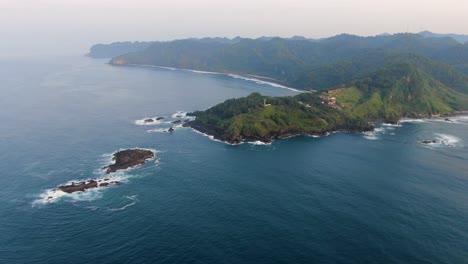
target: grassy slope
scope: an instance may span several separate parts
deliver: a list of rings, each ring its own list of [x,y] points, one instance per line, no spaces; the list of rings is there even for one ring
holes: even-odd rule
[[[369,77],[351,83],[352,88],[347,89],[337,96],[337,103],[347,106],[342,110],[353,116],[372,120],[379,119],[384,119],[390,121],[396,121],[402,117],[421,117],[448,113],[459,110],[466,110],[468,107],[468,96],[447,87],[413,64],[403,63],[397,63],[388,66]]]

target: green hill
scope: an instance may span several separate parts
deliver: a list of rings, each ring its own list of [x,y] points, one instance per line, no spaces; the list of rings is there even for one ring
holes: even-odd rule
[[[317,94],[306,93],[291,97],[267,97],[254,93],[247,97],[236,99],[230,99],[207,110],[195,112],[196,119],[184,125],[207,134],[212,135],[218,139],[232,143],[240,143],[245,140],[269,142],[273,139],[305,134],[316,135],[322,135],[328,132],[341,130],[352,131],[364,131],[371,130],[372,126],[363,119],[351,117],[340,111],[331,107],[324,106]]]
[[[339,93],[335,97],[338,105],[344,104],[343,110],[352,115],[364,118],[369,120],[382,119],[389,121],[395,122],[402,117],[423,117],[447,114],[456,111],[466,110],[468,107],[468,95],[459,92],[448,87],[434,78],[420,67],[414,64],[401,62],[403,63],[393,63],[365,78],[348,83],[348,88]]]
[[[349,82],[347,85],[318,93],[305,93],[292,97],[266,97],[256,93],[244,98],[230,99],[207,110],[195,112],[196,120],[185,124],[195,129],[213,136],[218,139],[233,143],[239,143],[245,140],[250,141],[258,140],[268,142],[276,138],[283,138],[298,135],[322,135],[328,132],[344,130],[353,132],[364,131],[372,129],[371,123],[378,120],[395,123],[402,117],[414,117],[418,118],[444,115],[457,111],[466,110],[468,106],[468,95],[456,91],[436,80],[421,67],[414,63],[400,62],[394,62],[371,74],[367,77]]]

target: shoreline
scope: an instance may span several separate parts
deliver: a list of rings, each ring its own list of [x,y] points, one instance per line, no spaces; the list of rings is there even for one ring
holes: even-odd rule
[[[187,126],[190,128],[196,133],[207,137],[214,141],[226,144],[232,146],[237,146],[241,145],[245,143],[257,145],[270,145],[276,140],[283,140],[302,136],[315,138],[319,138],[326,137],[332,134],[341,133],[352,133],[357,134],[369,132],[375,132],[376,130],[374,126],[375,124],[397,126],[401,126],[401,123],[405,123],[405,120],[428,120],[439,119],[443,122],[445,117],[464,116],[468,116],[468,111],[458,111],[453,113],[445,115],[441,115],[440,117],[434,117],[412,118],[400,118],[396,124],[386,122],[382,120],[371,122],[373,129],[365,131],[351,131],[343,129],[335,130],[331,131],[327,131],[323,133],[309,134],[300,133],[298,134],[286,134],[278,137],[274,137],[267,141],[262,139],[254,138],[250,139],[244,139],[240,142],[236,142],[232,141],[224,140],[212,134],[203,131],[191,126]],[[255,144],[255,142],[260,142],[264,144]],[[449,121],[445,121],[449,123]]]
[[[186,71],[196,73],[204,74],[223,75],[228,76],[233,78],[242,79],[247,81],[251,81],[255,82],[259,84],[263,84],[278,88],[285,89],[298,93],[303,93],[314,92],[312,91],[302,90],[290,87],[285,85],[278,80],[269,77],[257,75],[249,74],[242,74],[231,72],[221,72],[207,71],[197,70],[182,68],[178,68],[165,66],[146,64],[130,64],[132,63],[124,64],[114,64],[110,62],[107,64],[114,66],[124,66],[143,67],[156,68],[174,71]]]
[[[209,138],[213,141],[222,143],[227,145],[234,146],[238,146],[247,143],[247,144],[262,145],[270,145],[276,140],[284,140],[288,139],[302,136],[315,138],[319,138],[326,137],[332,134],[339,133],[356,133],[356,134],[360,133],[371,132],[375,131],[375,127],[372,130],[356,132],[358,131],[351,131],[342,129],[313,134],[300,133],[296,134],[285,134],[277,137],[273,137],[267,141],[263,139],[256,138],[252,138],[244,139],[239,142],[224,140],[212,134],[207,133],[200,130],[190,126],[186,126],[196,133],[204,136]],[[264,144],[255,144],[255,142],[260,142]]]

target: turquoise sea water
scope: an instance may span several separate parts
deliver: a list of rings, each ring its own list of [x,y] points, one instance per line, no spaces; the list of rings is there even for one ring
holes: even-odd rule
[[[372,134],[333,134],[324,138],[301,137],[278,141],[266,146],[247,144],[232,146],[213,141],[188,129],[179,128],[172,134],[159,132],[171,126],[167,124],[141,126],[134,123],[146,117],[164,116],[169,118],[178,111],[203,110],[226,99],[243,96],[253,92],[271,95],[294,95],[293,91],[228,76],[138,67],[111,67],[101,60],[80,57],[0,58],[0,125],[0,263],[467,263],[468,256],[468,117],[455,117],[451,123],[440,120],[409,120],[396,127],[382,125]],[[132,146],[157,150],[157,159],[137,168],[111,176],[124,181],[121,185],[57,198],[47,202],[43,199],[48,190],[70,181],[103,177],[100,171],[114,151]],[[440,139],[444,144],[424,145],[419,142],[424,139]]]

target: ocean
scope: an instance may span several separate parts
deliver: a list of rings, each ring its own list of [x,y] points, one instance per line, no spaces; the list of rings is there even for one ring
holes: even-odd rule
[[[234,146],[215,141],[190,129],[167,123],[175,115],[196,110],[203,110],[227,99],[245,96],[253,92],[274,96],[293,95],[298,92],[282,87],[235,76],[146,67],[118,67],[107,65],[107,61],[79,56],[57,56],[53,57],[0,57],[0,125],[0,263],[466,263],[468,259],[468,117],[460,116],[444,119],[406,120],[399,125],[377,124],[376,132],[361,134],[339,133],[319,138],[306,136],[274,141],[271,145],[245,144]],[[111,155],[117,150],[136,147],[156,150],[156,158],[138,167],[111,175],[123,184],[48,199],[53,188],[71,181],[107,177],[100,169],[110,162]],[[150,125],[142,123],[145,118],[164,116],[166,121]],[[425,139],[438,139],[439,144],[421,144]],[[163,132],[172,126],[176,129],[174,133]]]

